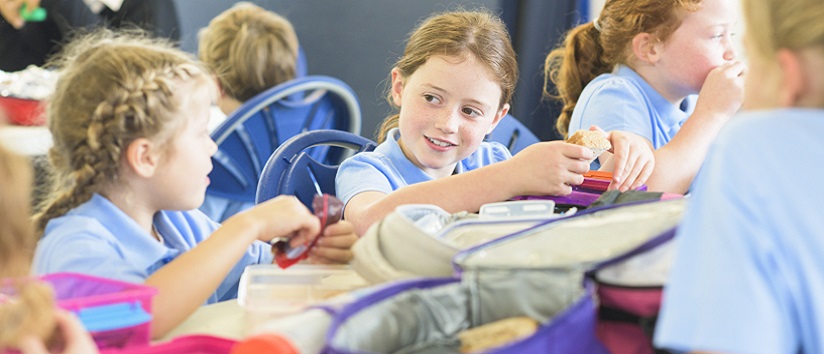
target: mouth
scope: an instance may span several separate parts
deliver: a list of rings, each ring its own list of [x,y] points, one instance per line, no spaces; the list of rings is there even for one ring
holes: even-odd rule
[[[447,148],[458,145],[452,143],[451,142],[433,138],[431,137],[425,136],[426,139],[432,144],[438,147],[445,148]]]

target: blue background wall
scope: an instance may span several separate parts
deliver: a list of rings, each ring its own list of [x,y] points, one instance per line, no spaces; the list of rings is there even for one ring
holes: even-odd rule
[[[581,0],[486,0],[464,1],[429,0],[305,0],[300,1],[276,0],[258,0],[252,2],[282,15],[293,23],[307,58],[309,74],[320,74],[338,77],[353,87],[360,99],[364,116],[362,135],[372,138],[377,127],[391,109],[384,99],[387,75],[398,56],[402,53],[406,37],[419,21],[431,13],[462,8],[467,9],[486,8],[500,15],[508,23],[520,64],[521,76],[514,98],[512,113],[544,140],[557,138],[553,127],[557,109],[541,100],[542,71],[544,55],[558,42],[559,35],[577,20],[575,4]],[[181,48],[194,54],[197,50],[197,31],[208,24],[209,20],[232,5],[235,1],[219,0],[205,1],[176,0],[181,28]]]

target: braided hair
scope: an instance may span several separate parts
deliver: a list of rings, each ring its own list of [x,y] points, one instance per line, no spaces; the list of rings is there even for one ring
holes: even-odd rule
[[[150,139],[162,147],[183,124],[176,114],[180,105],[180,95],[173,90],[179,82],[195,79],[208,80],[207,70],[186,53],[172,47],[169,42],[159,39],[151,39],[139,33],[131,32],[114,33],[107,30],[100,30],[71,42],[53,63],[62,70],[54,94],[49,100],[47,108],[48,126],[55,142],[48,155],[55,174],[51,179],[51,190],[35,217],[36,230],[42,235],[49,220],[63,215],[70,210],[87,201],[104,187],[116,185],[119,181],[122,156],[129,144],[140,137]]]

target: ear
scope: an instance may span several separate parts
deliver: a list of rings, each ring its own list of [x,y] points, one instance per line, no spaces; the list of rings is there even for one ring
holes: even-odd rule
[[[391,81],[392,79],[391,88],[391,93],[394,103],[397,107],[401,106],[404,83],[403,81],[404,79],[399,69],[396,67],[391,70]]]
[[[147,139],[143,138],[138,138],[127,146],[125,156],[125,163],[136,175],[147,178],[153,176],[157,168],[160,157],[157,146]]]
[[[788,49],[780,49],[776,55],[780,70],[781,80],[780,86],[778,92],[778,105],[781,107],[790,107],[798,105],[803,96],[808,89],[807,77],[798,54]]]
[[[497,112],[495,117],[494,118],[492,123],[488,129],[486,133],[487,135],[491,133],[500,122],[503,117],[507,114],[509,109],[510,109],[510,105],[508,104],[504,104],[503,108],[499,111]]]
[[[645,33],[640,33],[633,37],[632,44],[632,54],[639,60],[649,64],[653,64],[657,63],[660,57],[662,43],[652,34],[644,32]]]

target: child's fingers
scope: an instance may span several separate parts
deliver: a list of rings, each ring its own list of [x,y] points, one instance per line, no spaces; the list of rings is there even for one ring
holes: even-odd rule
[[[350,221],[342,220],[334,224],[328,225],[324,231],[324,235],[330,236],[334,235],[354,233],[354,227]]]
[[[643,163],[633,163],[631,167],[627,166],[630,168],[627,172],[626,179],[620,184],[619,190],[623,192],[629,190],[640,174],[643,168]]]
[[[654,170],[654,160],[649,160],[651,161],[647,161],[638,177],[635,181],[630,188],[632,189],[636,189],[642,185],[646,183],[649,178]]]
[[[353,232],[344,234],[326,235],[321,237],[318,241],[318,245],[328,248],[349,249],[358,240],[358,236]]]
[[[28,335],[20,340],[20,349],[22,354],[49,354],[45,347],[42,341],[37,339],[34,335]]]

